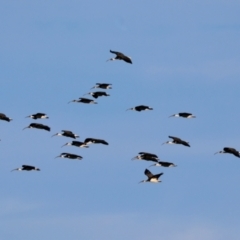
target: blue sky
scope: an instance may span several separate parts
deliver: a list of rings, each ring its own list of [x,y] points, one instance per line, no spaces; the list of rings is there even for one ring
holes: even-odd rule
[[[1,176],[0,211],[1,239],[46,239],[92,239],[133,239],[162,238],[166,240],[218,240],[227,239],[238,240],[239,233],[240,193],[238,188],[240,163],[238,158],[228,154],[213,155],[224,147],[233,147],[240,150],[239,137],[239,118],[240,36],[239,1],[154,1],[71,1],[2,1],[0,11],[1,46],[0,51],[1,112],[12,118],[11,123],[0,121],[0,147],[1,151],[0,172]],[[144,171],[152,163],[130,160],[141,151],[156,153],[163,161],[173,162],[179,166],[172,168],[149,167],[153,173],[165,172],[159,184],[137,184],[145,178]],[[87,149],[81,149],[71,146],[60,147],[72,139],[61,137],[50,137],[64,128],[80,135],[80,142],[89,137],[105,139],[110,145],[92,145]],[[113,83],[113,89],[107,92],[112,96],[99,98],[95,106],[68,102],[83,96],[98,82]],[[109,49],[122,52],[132,57],[133,65],[121,61],[105,62],[113,56]],[[177,136],[191,143],[191,148],[174,145],[161,145],[170,135]],[[51,126],[51,132],[29,129],[21,130],[32,122],[37,122]],[[33,165],[40,168],[41,172],[9,172],[23,164]],[[82,161],[54,158],[64,151],[83,156]],[[196,115],[196,119],[167,118],[177,112],[190,112]],[[24,117],[39,112],[45,112],[50,119],[35,121]],[[142,104],[154,107],[153,111],[139,112],[125,110]]]

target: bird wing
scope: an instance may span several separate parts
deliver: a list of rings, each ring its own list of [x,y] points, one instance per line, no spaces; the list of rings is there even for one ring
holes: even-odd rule
[[[84,141],[84,143],[94,142],[95,139],[91,138],[86,138]]]
[[[180,138],[172,136],[169,136],[169,138],[173,138],[171,139],[178,141],[182,141]]]
[[[123,56],[125,55],[120,52],[110,50],[110,52],[117,55],[118,56],[123,55]]]
[[[190,147],[189,143],[185,141],[181,140],[181,142],[180,143],[184,145],[185,146],[186,146]]]
[[[34,166],[26,165],[22,165],[22,167],[23,169],[27,169],[32,170],[30,169],[35,169],[35,167]]]
[[[50,127],[46,125],[42,125],[42,129],[49,131],[50,131]]]
[[[152,178],[154,176],[147,168],[144,173],[148,178]]]
[[[146,152],[139,152],[140,155],[150,155],[156,158],[158,158],[158,156],[154,154]]]
[[[158,179],[162,174],[163,176],[163,173],[161,173],[153,175],[153,177]]]
[[[122,60],[123,60],[128,63],[131,63],[132,65],[132,61],[131,58],[128,57],[124,55],[123,57],[122,55]]]
[[[0,117],[6,117],[6,115],[2,113],[0,113]]]
[[[190,113],[182,112],[178,114],[180,115],[179,116],[183,117],[187,117],[193,114]]]
[[[34,115],[47,115],[44,113],[37,113]]]
[[[105,140],[99,139],[95,139],[95,143],[102,143],[100,144],[108,145],[108,144]]]
[[[70,134],[74,135],[72,131],[66,130],[62,130],[63,133]]]

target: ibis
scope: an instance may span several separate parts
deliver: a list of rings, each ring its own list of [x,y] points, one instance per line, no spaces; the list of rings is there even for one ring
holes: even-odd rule
[[[189,142],[187,142],[183,140],[181,140],[181,139],[177,137],[170,136],[168,137],[174,139],[172,141],[168,141],[162,144],[162,145],[165,144],[181,144],[185,146],[190,147]]]
[[[191,118],[196,118],[196,116],[190,113],[182,112],[181,112],[177,114],[174,114],[168,117],[176,117]]]
[[[58,156],[54,158],[66,158],[74,160],[75,159],[81,160],[83,157],[79,155],[68,153],[62,153]]]
[[[78,135],[73,133],[72,131],[66,130],[62,130],[62,132],[61,133],[57,133],[53,135],[52,134],[52,138],[54,136],[63,136],[73,138],[75,139],[80,137]]]
[[[110,50],[111,53],[116,54],[115,58],[111,58],[108,60],[106,61],[121,60],[122,60],[128,63],[132,64],[132,61],[130,57],[124,55],[123,53]]]
[[[96,88],[107,89],[112,89],[112,84],[104,83],[96,83],[96,85],[90,89]]]
[[[140,155],[149,155],[153,157],[157,158],[159,157],[155,154],[150,153],[146,152],[139,152]]]
[[[6,114],[0,113],[0,120],[2,120],[10,122],[12,120],[14,120],[10,118],[5,115]]]
[[[130,108],[125,111],[130,110],[132,110],[140,112],[141,111],[149,110],[153,110],[154,109],[148,106],[142,105],[140,105],[132,108]]]
[[[30,125],[24,128],[23,129],[23,130],[27,128],[33,128],[40,129],[48,131],[50,131],[50,127],[49,126],[38,123],[31,123]]]
[[[147,180],[143,180],[138,183],[147,182],[157,183],[162,181],[160,180],[159,179],[159,178],[162,174],[163,176],[163,173],[155,174],[153,174],[147,169],[146,168],[144,173],[148,178]]]
[[[28,165],[22,165],[22,167],[11,170],[13,171],[17,170],[18,171],[25,171],[23,170],[30,171],[40,171],[40,169],[36,167]]]
[[[78,147],[82,147],[87,148],[90,146],[86,146],[88,145],[84,142],[77,141],[74,141],[67,143],[62,146],[63,147],[69,145],[75,146]]]
[[[156,166],[159,167],[157,166],[166,167],[174,167],[178,166],[173,163],[169,162],[158,161],[157,163],[150,166],[150,167],[152,166]]]
[[[87,95],[88,94],[95,98],[97,98],[103,96],[110,96],[110,94],[105,93],[107,92],[102,91],[99,91],[95,92],[90,92],[84,95]]]
[[[67,103],[74,102],[76,102],[88,104],[96,104],[98,103],[94,101],[94,100],[86,98],[80,98],[76,100],[73,100]]]
[[[240,152],[233,148],[227,147],[225,147],[224,146],[223,151],[216,152],[215,154],[220,153],[226,153],[233,154],[235,156],[240,158]]]
[[[44,113],[35,113],[37,114],[30,115],[25,118],[31,118],[35,120],[38,119],[48,119],[49,117]]]
[[[132,160],[136,160],[134,159],[140,160],[144,160],[149,161],[158,162],[159,159],[158,159],[157,155],[148,153],[144,153],[143,152],[139,153],[140,155],[135,156],[137,157],[132,158]]]
[[[84,143],[88,144],[92,144],[92,143],[96,144],[100,144],[109,145],[105,140],[92,138],[86,138],[84,142]]]

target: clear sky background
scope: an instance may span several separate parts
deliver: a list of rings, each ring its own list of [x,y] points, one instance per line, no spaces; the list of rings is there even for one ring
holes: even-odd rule
[[[0,149],[1,153],[0,168],[0,240],[47,240],[84,239],[97,240],[101,239],[128,240],[162,239],[167,240],[238,240],[240,233],[240,160],[233,155],[225,154],[213,155],[224,147],[233,147],[240,150],[240,112],[239,108],[240,92],[240,21],[239,14],[240,2],[232,0],[192,1],[135,0],[75,1],[71,0],[31,1],[2,0],[0,4],[0,80],[1,112],[14,119],[10,123],[0,120]],[[159,184],[137,183],[146,178],[144,171],[151,163],[144,161],[130,161],[141,151],[156,153],[162,160],[178,164],[176,168],[149,167],[153,173],[165,172]],[[89,137],[105,139],[110,145],[90,145],[89,149],[81,149],[71,146],[60,147],[72,139],[63,137],[50,137],[64,128],[80,135],[80,142]],[[97,99],[98,104],[66,103],[83,96],[98,82],[112,83],[113,89],[107,91],[111,96]],[[109,49],[122,52],[132,57],[133,65],[121,61],[105,62],[112,56]],[[169,135],[176,136],[190,142],[191,147],[161,144],[169,139]],[[41,172],[9,172],[23,164],[29,164],[40,168]],[[51,126],[51,132],[33,129],[21,130],[32,122],[37,122]],[[75,153],[82,156],[84,160],[74,161],[55,157],[63,152]],[[167,118],[177,112],[190,112],[196,115],[196,119]],[[141,104],[152,106],[154,111],[137,112],[125,110]],[[36,121],[24,117],[39,112],[46,113],[50,119]]]

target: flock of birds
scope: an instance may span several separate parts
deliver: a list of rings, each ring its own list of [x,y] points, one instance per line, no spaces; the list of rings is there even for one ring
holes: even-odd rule
[[[131,159],[144,160],[154,162],[151,166],[172,167],[176,167],[175,163],[161,161],[156,154],[144,152],[139,152],[139,155]],[[74,140],[63,145],[62,147],[71,145],[72,146],[83,148],[88,148],[90,144],[99,144],[108,145],[108,142],[102,139],[86,138],[83,142]],[[144,173],[147,177],[147,179],[140,182],[149,182],[156,183],[161,182],[160,177],[164,173],[153,174],[147,169],[145,169]],[[115,58],[111,58],[106,61],[122,60],[128,63],[132,64],[132,61],[130,57],[126,56],[122,53],[110,50],[110,52],[116,55]],[[163,144],[178,144],[183,146],[190,147],[190,143],[178,137],[170,136],[168,137],[173,140],[164,142]],[[67,130],[63,130],[59,133],[52,135],[52,137],[59,136],[68,137],[74,139],[79,138],[79,136],[71,131]],[[55,158],[65,158],[73,160],[81,160],[83,157],[79,155],[64,152]],[[51,130],[49,126],[43,124],[37,123],[33,123],[22,129],[32,128],[49,131]],[[240,158],[240,152],[233,148],[228,147],[224,147],[223,150],[217,152],[214,154],[221,153],[228,153]],[[21,167],[13,169],[12,171],[40,171],[40,169],[34,166],[26,165],[22,165]],[[86,98],[80,98],[70,101],[69,103],[73,102],[89,104],[98,104],[94,100]],[[190,118],[197,118],[193,114],[185,112],[179,112],[181,113],[174,114],[168,117],[180,117],[189,119]],[[90,95],[96,99],[103,96],[110,96],[109,94],[103,91],[97,91],[95,92],[90,92],[84,95]],[[140,112],[140,111],[153,110],[153,108],[143,105],[139,105],[126,110],[132,110]],[[46,114],[42,113],[38,113],[31,115],[27,116],[27,118],[31,118],[35,120],[40,119],[47,119],[49,118]],[[98,83],[90,89],[98,88],[107,90],[112,88],[112,84],[102,83]],[[13,120],[4,114],[0,112],[0,120],[3,120],[9,122]]]

